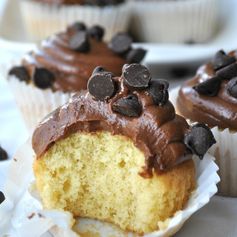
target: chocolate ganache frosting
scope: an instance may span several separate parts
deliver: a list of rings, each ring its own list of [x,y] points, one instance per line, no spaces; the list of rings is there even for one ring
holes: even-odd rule
[[[190,128],[184,118],[176,114],[173,106],[168,99],[168,82],[164,80],[153,80],[147,68],[139,64],[131,64],[123,66],[123,72],[121,77],[114,77],[110,72],[104,71],[102,67],[97,67],[94,71],[88,82],[88,90],[80,92],[74,95],[68,103],[54,111],[41,122],[34,132],[32,142],[34,150],[38,159],[57,141],[77,132],[85,132],[108,131],[114,134],[119,134],[130,138],[134,143],[145,155],[144,167],[141,171],[140,175],[144,177],[151,177],[154,171],[159,174],[186,160],[191,158],[191,154],[195,153],[201,158],[215,141],[211,132],[205,125],[198,124]]]
[[[43,41],[38,49],[28,54],[23,58],[21,66],[15,67],[8,74],[14,74],[19,80],[24,80],[28,83],[32,83],[40,89],[45,89],[50,88],[54,91],[74,92],[86,89],[88,80],[94,68],[99,65],[110,71],[116,76],[120,74],[122,67],[125,63],[140,62],[146,54],[146,50],[139,48],[134,49],[132,46],[132,40],[130,36],[125,33],[119,33],[114,36],[108,44],[102,41],[104,30],[101,26],[93,26],[88,28],[82,23],[78,22],[69,26],[66,32],[59,33]]]
[[[222,50],[217,52],[212,61],[204,65],[199,68],[195,77],[187,82],[181,87],[177,101],[177,108],[182,115],[190,120],[204,123],[211,127],[217,126],[222,129],[227,128],[233,130],[237,130],[237,72],[236,53],[233,51],[227,54]]]

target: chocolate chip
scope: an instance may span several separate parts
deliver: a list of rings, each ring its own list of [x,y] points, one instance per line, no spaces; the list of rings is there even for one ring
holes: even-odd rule
[[[237,77],[236,77],[232,79],[227,83],[227,91],[232,97],[237,98]]]
[[[218,70],[235,62],[236,61],[235,57],[230,57],[232,56],[226,55],[226,53],[222,50],[221,50],[217,52],[212,60],[212,62],[214,70]]]
[[[137,96],[133,95],[127,95],[129,96],[125,97],[119,99],[113,103],[112,108],[113,111],[125,116],[132,117],[139,117],[142,111],[142,107],[138,100]]]
[[[105,69],[103,67],[99,66],[98,66],[93,70],[92,74],[101,73],[101,72],[105,72]]]
[[[2,204],[4,202],[5,198],[5,196],[1,190],[0,193],[0,204]]]
[[[131,47],[132,41],[132,39],[128,34],[124,33],[118,33],[118,34],[114,36],[109,44],[109,48],[111,48],[115,53],[120,54],[126,53]]]
[[[172,77],[179,78],[183,78],[187,76],[189,73],[190,75],[190,68],[181,66],[177,67],[171,68],[170,72]]]
[[[147,88],[151,79],[151,75],[149,71],[145,66],[138,64],[129,64],[131,65],[125,64],[122,70],[123,71],[122,76],[123,77],[126,84],[131,87],[140,89]]]
[[[84,23],[80,22],[76,22],[68,26],[68,30],[67,28],[68,31],[73,33],[74,31],[74,33],[80,31],[85,31],[86,29],[86,25]]]
[[[0,161],[3,161],[8,159],[8,155],[6,151],[1,147],[0,148]]]
[[[233,63],[229,65],[216,71],[216,73],[220,78],[224,80],[228,80],[232,78],[237,76],[237,63]]]
[[[26,68],[22,66],[15,66],[17,67],[13,67],[9,72],[9,75],[13,75],[15,76],[21,81],[29,82],[30,80],[30,76]]]
[[[72,36],[69,41],[69,45],[70,49],[80,52],[86,53],[87,52],[90,50],[90,44],[87,33],[83,31],[79,32],[78,32],[73,35]]]
[[[135,48],[137,49],[132,49],[127,53],[126,58],[127,63],[140,63],[145,56],[147,51],[141,48]]]
[[[199,94],[213,97],[217,95],[219,91],[221,83],[221,79],[218,77],[216,76],[203,82],[193,87],[193,89],[197,91]]]
[[[114,95],[115,91],[115,84],[112,78],[112,74],[108,72],[104,72],[100,73],[96,73],[92,75],[88,82],[88,90],[89,92],[95,99],[103,101],[108,99],[112,97]]]
[[[153,102],[157,105],[162,106],[167,103],[168,99],[169,99],[169,95],[168,90],[169,85],[168,81],[160,79],[158,80],[151,80],[150,85],[148,89],[148,93],[152,96],[153,100]]]
[[[91,37],[97,39],[95,40],[101,41],[104,35],[104,29],[100,26],[96,25],[92,27],[88,30],[89,37],[90,35]]]
[[[54,74],[47,69],[45,68],[35,68],[35,69],[33,77],[34,84],[39,88],[44,89],[50,88],[55,80]]]
[[[202,159],[205,154],[210,147],[214,144],[216,143],[216,141],[210,129],[204,124],[195,124],[185,136],[184,141],[185,145],[190,149],[192,153],[197,155]]]

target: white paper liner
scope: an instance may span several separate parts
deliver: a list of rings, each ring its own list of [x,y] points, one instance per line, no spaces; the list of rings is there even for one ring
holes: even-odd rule
[[[49,236],[61,236],[65,237],[78,236],[70,229],[73,222],[71,214],[67,212],[52,210],[44,210],[39,200],[35,198],[35,194],[32,195],[31,187],[34,180],[32,167],[34,154],[31,148],[30,140],[15,154],[15,159],[11,161],[10,167],[5,187],[3,191],[6,197],[5,201],[0,206],[0,229],[2,235],[7,234],[16,237],[28,237]],[[192,194],[186,206],[183,210],[177,212],[174,217],[170,218],[164,222],[157,224],[162,229],[145,235],[147,237],[159,237],[170,236],[177,232],[188,218],[195,212],[209,202],[210,198],[218,191],[216,185],[219,181],[219,177],[217,174],[218,166],[213,162],[214,158],[207,154],[202,161],[196,158],[195,159],[197,182],[197,188]],[[79,218],[79,225],[75,226],[82,232],[96,232],[100,237],[118,236],[122,237],[129,236],[134,237],[137,235],[130,233],[125,233],[110,224],[83,218]]]
[[[126,3],[113,6],[100,7],[96,6],[82,6],[78,5],[68,6],[62,6],[58,7],[29,0],[21,0],[21,7],[24,24],[27,31],[30,39],[34,41],[40,41],[57,32],[65,30],[68,25],[76,21],[80,21],[84,22],[88,26],[97,25],[99,24],[105,28],[105,41],[109,41],[116,32],[126,32],[128,27],[130,16],[130,11],[129,7]]]
[[[216,162],[219,167],[219,173],[221,180],[218,186],[218,193],[221,195],[233,197],[237,197],[237,183],[236,185],[237,177],[237,147],[236,149],[237,141],[237,133],[233,132],[228,129],[219,129],[217,126],[211,129],[211,130],[215,138],[217,143],[210,148],[208,152],[216,158]],[[180,87],[175,87],[170,93],[170,99],[174,106],[176,105],[177,98]],[[196,121],[188,121],[190,124]]]
[[[132,25],[131,29],[134,30],[134,34],[142,41],[166,43],[182,43],[192,41],[196,43],[199,43],[207,41],[216,33],[218,20],[218,0],[181,0],[175,1],[159,0],[161,1],[153,0],[148,0],[144,1],[138,0],[131,2],[132,16]]]
[[[73,93],[65,93],[58,91],[54,92],[50,89],[43,90],[38,88],[33,85],[20,81],[12,75],[8,80],[10,88],[14,94],[15,100],[21,112],[27,128],[31,132],[42,119],[51,112],[58,107],[64,104],[68,101],[72,94]]]

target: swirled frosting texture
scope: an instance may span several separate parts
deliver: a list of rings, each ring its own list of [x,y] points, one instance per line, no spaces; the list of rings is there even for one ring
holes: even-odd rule
[[[210,97],[211,96],[202,95],[192,88],[193,87],[207,80],[209,80],[215,75],[215,71],[213,67],[212,63],[207,63],[199,68],[195,77],[192,79],[184,83],[179,92],[179,95],[177,101],[177,108],[180,113],[185,117],[191,120],[207,124],[211,127],[217,126],[222,129],[227,128],[233,130],[237,130],[237,99],[229,95],[227,91],[227,80],[222,80],[220,88],[216,96]],[[230,52],[229,55],[236,57],[235,52]]]
[[[68,30],[68,32],[59,33],[43,41],[40,48],[37,50],[32,52],[24,57],[23,62],[23,66],[26,67],[31,77],[33,76],[35,69],[41,67],[46,68],[52,72],[55,76],[55,81],[52,86],[52,90],[59,90],[67,92],[71,92],[78,91],[82,89],[86,89],[87,82],[94,68],[99,65],[110,71],[115,75],[119,75],[122,67],[126,62],[126,60],[112,51],[105,42],[97,40],[93,38],[89,37],[90,45],[90,51],[86,53],[77,52],[69,48],[69,41],[71,34]]]
[[[66,137],[73,133],[83,131],[83,132],[108,131],[114,134],[119,134],[130,138],[138,148],[144,152],[145,157],[144,166],[140,174],[144,177],[150,177],[154,170],[158,173],[169,169],[185,160],[190,158],[190,152],[184,143],[184,139],[185,133],[190,129],[184,118],[176,114],[173,105],[168,101],[162,106],[155,104],[151,96],[144,90],[130,90],[128,86],[124,83],[124,79],[122,78],[113,78],[118,86],[118,90],[113,97],[106,101],[98,101],[93,98],[88,91],[82,91],[77,94],[66,104],[55,111],[42,121],[36,129],[33,135],[33,148],[38,158],[40,158],[48,148],[58,140]],[[124,97],[132,93],[137,97],[142,107],[142,111],[140,115],[136,117],[130,117],[114,112],[112,108],[113,103],[120,98]]]

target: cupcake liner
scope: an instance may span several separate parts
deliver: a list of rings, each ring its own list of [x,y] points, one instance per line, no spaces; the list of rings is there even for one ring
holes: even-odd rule
[[[233,132],[228,129],[226,129],[222,130],[217,127],[215,127],[211,129],[215,138],[217,142],[210,150],[210,154],[214,155],[216,159],[216,162],[219,167],[219,174],[221,178],[221,181],[218,186],[219,192],[220,195],[233,197],[237,197],[237,187],[236,183],[237,179],[237,150],[236,146],[237,142],[237,133]]]
[[[236,146],[237,142],[237,133],[233,132],[228,129],[221,129],[216,126],[211,129],[212,132],[215,138],[217,143],[210,148],[208,152],[216,158],[216,162],[219,167],[219,173],[221,180],[218,186],[218,194],[225,196],[233,197],[237,197],[237,187],[236,183],[237,177],[237,150]],[[170,98],[171,102],[175,105],[180,87],[176,87],[178,88],[173,89],[170,94]],[[191,125],[194,121],[187,120]]]
[[[0,223],[1,234],[12,234],[11,236],[25,237],[32,236],[36,237],[41,236],[64,236],[66,237],[77,236],[75,232],[70,229],[73,223],[72,215],[68,212],[53,210],[44,210],[33,185],[34,179],[32,166],[34,153],[31,148],[30,140],[15,154],[15,159],[11,161],[8,175],[3,192],[4,192],[6,199],[0,206],[0,217],[4,217]],[[217,189],[216,185],[219,181],[219,177],[217,173],[218,168],[214,162],[213,157],[207,154],[202,161],[196,158],[195,159],[197,182],[197,189],[192,193],[188,202],[184,209],[179,211],[172,217],[163,222],[157,224],[160,230],[145,235],[145,237],[159,237],[170,236],[177,232],[188,218],[195,212],[209,202],[210,198],[216,193]],[[123,237],[128,236],[133,237],[138,236],[133,233],[125,233],[115,227],[111,224],[84,218],[77,219],[73,229],[88,233],[97,233],[96,236],[110,237],[108,236]]]
[[[50,89],[43,90],[38,88],[33,85],[20,81],[14,76],[10,76],[8,80],[9,86],[14,95],[16,103],[22,115],[27,128],[31,132],[41,120],[47,115],[58,107],[64,104],[68,101],[72,94],[73,93],[65,93],[58,91],[54,92]]]
[[[18,79],[14,76],[9,76],[8,73],[13,66],[20,65],[21,60],[22,56],[20,55],[15,59],[8,62],[0,65],[0,80],[6,80],[11,91],[15,99],[16,104],[20,111],[26,126],[26,127],[30,133],[42,119],[47,115],[58,107],[66,103],[69,99],[74,93],[66,93],[59,91],[54,92],[50,89],[43,90],[36,87],[32,84],[28,84],[25,82]]]
[[[58,6],[54,6],[47,4],[40,3],[35,1],[27,0],[21,0],[21,9],[24,23],[30,39],[34,41],[39,41],[57,32],[64,30],[70,24],[76,21],[80,21],[84,22],[88,26],[97,25],[99,24],[105,28],[105,40],[109,41],[116,32],[123,32],[127,31],[130,15],[130,11],[129,7],[126,3],[114,6],[99,7],[97,6],[82,6],[78,5],[68,6],[62,5]]]
[[[159,1],[155,0],[141,1],[131,1],[132,17],[132,23],[131,27],[134,31],[134,34],[142,41],[166,43],[186,43],[190,42],[201,43],[207,41],[216,33],[218,20],[218,1],[214,0],[189,0],[169,1],[163,0]]]

